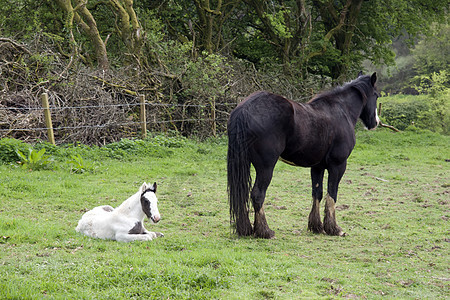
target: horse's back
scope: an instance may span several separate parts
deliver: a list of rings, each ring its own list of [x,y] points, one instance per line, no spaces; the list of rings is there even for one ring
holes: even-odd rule
[[[133,229],[140,220],[120,213],[120,211],[108,205],[96,207],[85,213],[79,221],[76,231],[91,237],[103,239],[110,239],[115,240],[117,232],[128,231]]]
[[[245,121],[253,135],[262,135],[267,136],[272,133],[276,134],[289,130],[289,126],[292,126],[291,122],[293,122],[294,112],[293,103],[285,98],[279,95],[264,91],[260,91],[252,94],[242,101],[231,113],[229,121],[229,127],[233,127],[233,123]]]
[[[229,134],[245,130],[248,136],[246,140],[252,143],[250,150],[255,150],[258,154],[253,153],[252,157],[261,155],[272,162],[274,157],[280,156],[285,161],[291,164],[299,166],[310,167],[320,163],[326,158],[335,143],[340,143],[347,131],[343,125],[338,126],[338,120],[343,118],[339,116],[339,110],[327,101],[314,101],[304,104],[299,104],[278,95],[263,91],[254,93],[249,96],[237,106],[230,116],[229,125]],[[352,136],[352,126],[347,126],[351,131],[347,134]]]
[[[108,234],[104,232],[104,224],[108,224],[109,220],[112,216],[112,211],[115,209],[108,205],[104,205],[106,206],[101,206],[93,208],[93,209],[86,212],[79,221],[77,226],[76,231],[84,234],[88,236],[100,238],[110,238]]]
[[[292,104],[293,102],[287,99],[282,96],[265,91],[258,91],[250,95],[240,103],[238,105],[235,109],[235,111],[244,110],[244,109],[254,114],[265,114],[270,117],[277,114],[282,113],[292,113],[293,109]]]

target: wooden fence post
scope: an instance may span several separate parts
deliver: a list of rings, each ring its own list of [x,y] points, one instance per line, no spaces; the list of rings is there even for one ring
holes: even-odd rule
[[[144,95],[140,95],[139,97],[140,101],[140,114],[141,130],[142,138],[145,139],[147,134],[146,121],[146,114],[145,101],[145,97]]]
[[[54,145],[55,145],[55,141],[52,123],[50,109],[49,110],[48,94],[46,93],[42,93],[41,96],[42,105],[44,109],[44,114],[47,131],[49,142]]]
[[[213,99],[211,103],[211,109],[212,127],[212,132],[214,137],[216,137],[217,126],[216,123],[216,105],[215,96],[213,96]]]

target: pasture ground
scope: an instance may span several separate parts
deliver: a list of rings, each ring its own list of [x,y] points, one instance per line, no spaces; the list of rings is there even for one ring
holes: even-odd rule
[[[450,137],[429,133],[406,132],[396,133],[380,129],[375,131],[357,131],[357,144],[349,160],[347,172],[341,182],[337,206],[337,221],[349,236],[333,237],[312,234],[306,230],[311,201],[309,170],[278,163],[266,200],[266,212],[269,225],[276,233],[276,239],[237,238],[230,229],[226,189],[226,138],[201,142],[182,140],[176,148],[165,145],[155,148],[154,155],[122,155],[121,159],[102,158],[100,167],[93,173],[74,174],[64,167],[64,158],[58,158],[55,170],[30,171],[10,165],[0,165],[0,299],[48,298],[53,299],[280,299],[337,298],[378,299],[447,299],[450,293],[449,248]],[[149,242],[122,243],[92,239],[76,233],[75,228],[84,211],[95,206],[107,204],[116,206],[135,192],[143,181],[157,182],[161,222],[152,226],[146,220],[147,229],[164,233],[165,237]],[[90,159],[90,151],[85,151],[82,158]]]

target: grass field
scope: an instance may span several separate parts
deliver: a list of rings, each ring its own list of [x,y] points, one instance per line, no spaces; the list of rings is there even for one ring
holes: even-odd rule
[[[276,233],[276,239],[237,238],[230,229],[226,189],[226,138],[203,142],[180,139],[178,143],[153,143],[147,155],[119,152],[69,148],[64,151],[79,151],[87,162],[94,159],[100,163],[96,171],[77,174],[69,171],[65,156],[54,154],[56,162],[52,170],[33,171],[10,165],[0,165],[0,299],[54,299],[278,299],[337,298],[378,299],[448,299],[450,294],[449,247],[450,137],[435,134],[378,130],[357,132],[357,144],[348,162],[348,168],[341,183],[337,206],[338,223],[348,235],[344,237],[314,235],[306,230],[311,201],[309,170],[278,163],[266,200],[266,213],[269,225]],[[148,242],[122,243],[92,239],[75,232],[76,224],[85,210],[104,204],[116,206],[138,190],[143,181],[158,182],[159,209],[163,219],[156,225],[145,224],[148,230],[164,232],[165,237]],[[133,153],[133,143],[129,142],[129,152]]]

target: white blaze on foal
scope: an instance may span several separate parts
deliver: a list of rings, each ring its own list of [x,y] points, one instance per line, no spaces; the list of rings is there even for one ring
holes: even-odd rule
[[[156,183],[150,185],[144,182],[137,193],[130,197],[115,209],[108,205],[96,207],[83,215],[76,228],[76,231],[95,238],[116,240],[121,242],[142,241],[151,241],[153,238],[165,236],[160,232],[151,232],[146,230],[143,225],[143,221],[146,215],[153,223],[159,222],[160,216],[157,205],[156,189],[157,187]]]

